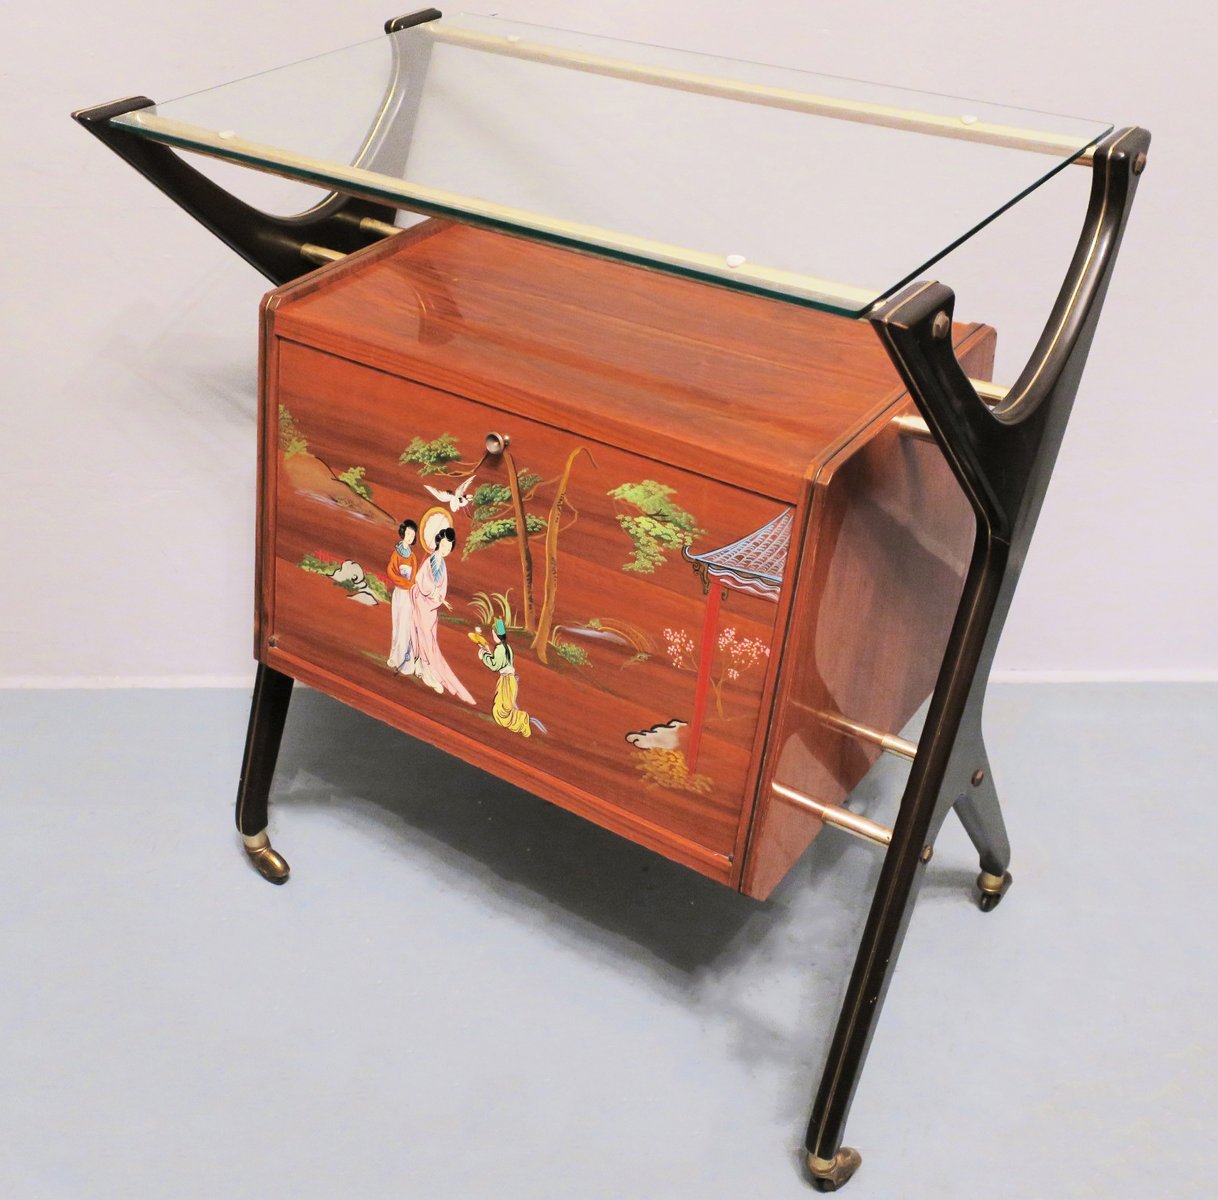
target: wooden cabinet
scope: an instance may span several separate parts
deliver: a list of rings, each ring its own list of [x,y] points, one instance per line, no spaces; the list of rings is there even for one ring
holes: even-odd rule
[[[752,896],[765,897],[821,828],[816,816],[774,791],[775,783],[837,805],[867,771],[879,749],[844,729],[842,718],[883,731],[899,731],[931,689],[972,545],[972,517],[936,446],[901,435],[891,418],[912,408],[869,326],[476,228],[431,221],[269,294],[264,304],[257,652],[262,662]],[[993,330],[957,325],[956,354],[972,376],[989,378]]]

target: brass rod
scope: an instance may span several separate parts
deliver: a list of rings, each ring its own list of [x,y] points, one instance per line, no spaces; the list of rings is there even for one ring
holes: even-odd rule
[[[896,735],[886,733],[840,715],[826,712],[819,712],[820,718],[833,727],[876,745],[886,752],[911,760],[916,756],[917,745]]]
[[[892,830],[840,806],[824,804],[802,793],[775,782],[770,785],[775,794],[820,818],[825,824],[840,829],[853,835],[880,845],[888,846],[892,838]]]
[[[892,423],[902,435],[925,441],[934,441],[925,419],[915,413],[905,413],[893,418]]]
[[[513,58],[553,64],[580,71],[836,119],[1054,155],[1076,155],[1074,162],[1090,166],[1094,153],[1093,146],[1079,151],[1079,137],[983,121],[967,113],[945,115],[750,83],[739,80],[655,66],[522,40],[519,36],[487,34],[431,22],[417,28],[437,41]]]
[[[301,256],[308,260],[320,264],[328,263],[340,260],[346,257],[346,253],[311,243],[304,243],[299,248]]]
[[[392,236],[402,231],[401,227],[394,224],[369,217],[360,219],[359,228],[363,231],[380,235],[382,237]]]
[[[922,440],[934,441],[930,431],[924,419],[918,413],[903,413],[894,418],[892,422],[902,434]],[[979,398],[986,404],[991,406],[1003,400],[1009,391],[1008,386],[987,381],[969,379]]]
[[[988,404],[993,405],[1005,399],[1010,389],[1008,386],[990,381],[983,381],[970,378],[970,382],[980,398]]]

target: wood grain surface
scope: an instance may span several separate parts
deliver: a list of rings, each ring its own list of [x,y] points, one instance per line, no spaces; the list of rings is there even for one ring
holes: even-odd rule
[[[843,804],[881,753],[877,746],[830,725],[824,717],[842,716],[884,733],[900,733],[933,688],[961,591],[975,532],[973,513],[936,445],[900,434],[889,420],[878,421],[825,466],[816,480],[810,520],[743,878],[743,890],[759,899],[768,896],[822,828],[818,817],[771,792],[771,783],[778,782],[828,804]],[[995,342],[993,330],[982,327],[971,333],[957,351],[972,378],[990,379]],[[895,405],[892,414],[915,411],[906,398]]]
[[[451,224],[362,270],[348,270],[279,309],[276,331],[377,367],[566,428],[676,466],[692,467],[717,479],[794,503],[800,500],[800,482],[809,463],[823,461],[843,432],[902,389],[887,355],[868,326],[811,309],[735,292],[485,230]]]
[[[875,757],[814,717],[826,705],[855,719],[897,729],[931,688],[936,645],[959,587],[959,499],[935,447],[898,438],[887,422],[908,401],[869,326],[455,223],[431,221],[273,292],[263,304],[257,654],[265,662],[387,722],[751,895],[767,895],[818,830],[803,812],[778,809],[768,798],[774,777],[835,803],[856,783]],[[395,608],[387,569],[402,520],[452,523],[456,545],[443,562],[448,605],[437,610],[433,644],[453,685],[388,666]],[[702,655],[708,592],[680,551],[702,554],[742,539],[784,512],[792,514],[792,542],[778,602],[727,588]],[[492,616],[505,617],[518,691],[507,699],[469,634],[488,638]],[[993,331],[961,326],[954,333],[972,373],[982,378]],[[692,762],[689,722],[698,702],[700,665],[705,720]],[[490,432],[510,437],[509,454],[486,456],[483,443]]]

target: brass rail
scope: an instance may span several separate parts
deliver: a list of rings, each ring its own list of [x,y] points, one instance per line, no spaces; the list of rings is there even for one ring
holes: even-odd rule
[[[916,413],[904,413],[893,418],[892,423],[902,434],[921,440],[934,441],[930,431],[923,417]],[[978,396],[985,404],[992,406],[1002,401],[1007,395],[1010,389],[1006,386],[988,381],[969,379]]]
[[[889,846],[893,830],[840,806],[824,804],[805,794],[775,782],[770,785],[773,792],[789,802],[814,814],[826,824],[843,830],[853,835],[880,845]]]
[[[324,264],[340,260],[346,256],[345,252],[310,243],[304,243],[299,248],[300,255],[313,263]]]
[[[816,714],[827,724],[846,733],[876,745],[886,752],[911,760],[915,757],[917,750],[916,744],[893,734],[886,733],[840,715],[826,712]]]
[[[528,61],[549,63],[589,73],[853,122],[1047,154],[1076,156],[1072,161],[1085,166],[1092,162],[1093,146],[1078,150],[1079,137],[983,121],[970,113],[945,115],[829,96],[664,67],[660,67],[524,40],[518,36],[490,34],[452,27],[436,21],[416,28],[436,41]]]

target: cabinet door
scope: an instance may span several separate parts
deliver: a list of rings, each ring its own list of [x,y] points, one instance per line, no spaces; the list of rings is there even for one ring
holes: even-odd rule
[[[759,715],[772,688],[781,570],[793,512],[782,504],[652,459],[282,340],[268,356],[263,474],[260,653],[267,662],[460,756],[720,879],[732,877],[741,821],[751,804]],[[506,454],[486,453],[489,433],[510,438]]]

